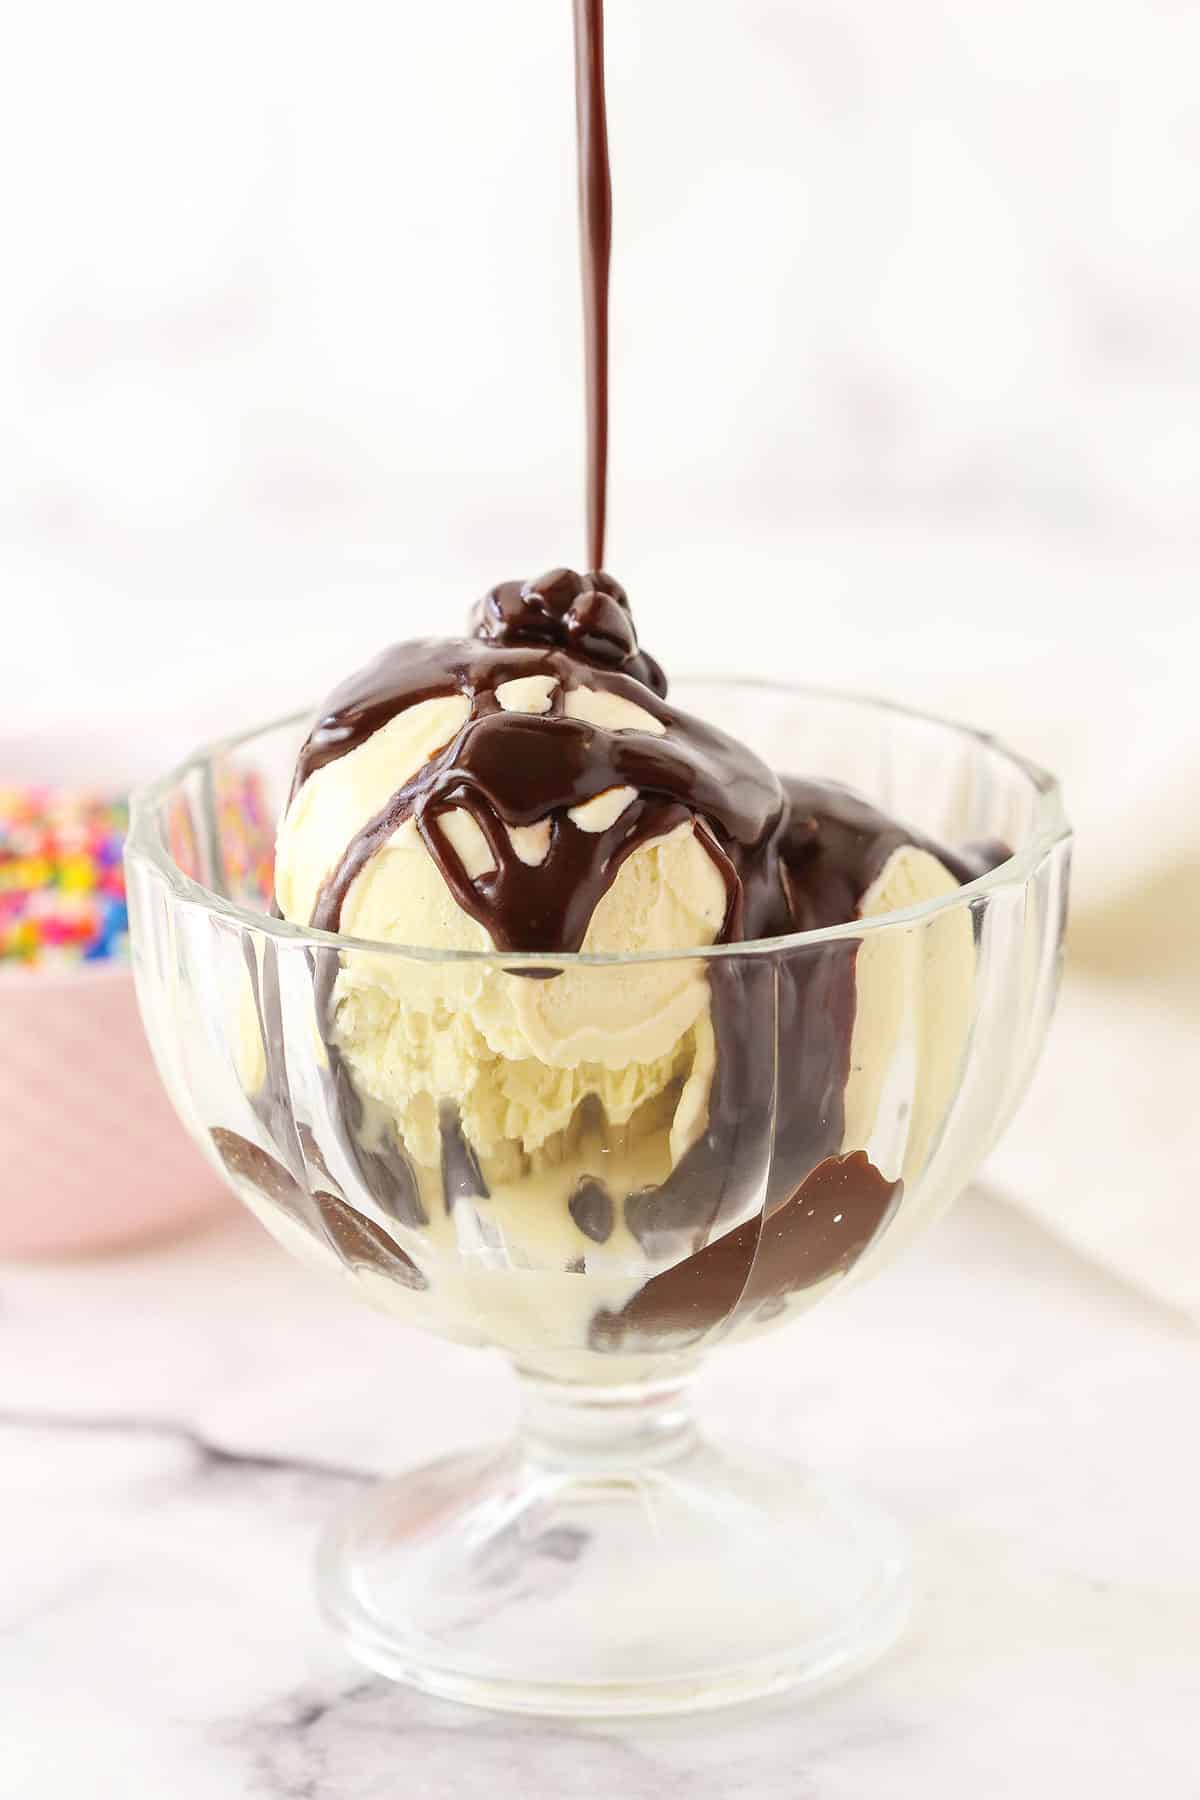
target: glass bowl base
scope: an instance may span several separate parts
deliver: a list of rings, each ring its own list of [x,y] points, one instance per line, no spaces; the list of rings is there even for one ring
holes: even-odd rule
[[[685,1713],[791,1689],[815,1690],[857,1671],[888,1649],[905,1626],[910,1604],[909,1557],[898,1528],[861,1497],[786,1461],[724,1453],[687,1431],[684,1440],[628,1462],[540,1454],[530,1443],[452,1457],[372,1488],[334,1523],[320,1549],[319,1584],[324,1610],[354,1657],[385,1676],[450,1699],[506,1710],[577,1716]]]

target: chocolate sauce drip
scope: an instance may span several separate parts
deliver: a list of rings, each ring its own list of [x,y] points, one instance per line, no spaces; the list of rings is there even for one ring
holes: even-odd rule
[[[1006,859],[1009,852],[998,844],[956,854],[890,819],[847,787],[786,776],[782,778],[787,814],[779,845],[781,871],[786,892],[790,931],[823,929],[855,918],[863,893],[881,873],[892,853],[908,845],[936,856],[961,883]]]
[[[428,1285],[426,1278],[404,1251],[375,1223],[353,1209],[343,1200],[331,1194],[319,1192],[314,1196],[320,1208],[326,1234],[345,1262],[353,1269],[366,1268],[380,1271],[413,1291],[424,1291]]]
[[[397,714],[431,697],[461,694],[470,702],[469,716],[451,741],[421,767],[358,832],[319,892],[311,923],[337,931],[347,892],[371,858],[410,817],[459,905],[484,925],[498,949],[520,951],[577,952],[597,904],[632,851],[695,817],[703,821],[703,841],[725,882],[728,901],[722,936],[745,937],[747,920],[767,931],[785,929],[782,895],[769,855],[783,816],[784,792],[772,772],[736,740],[676,710],[622,669],[601,667],[552,648],[493,646],[470,640],[423,641],[392,649],[336,695],[298,758],[295,788],[333,758],[349,752]],[[580,684],[636,702],[667,728],[662,736],[639,730],[607,731],[562,712],[562,695]],[[472,815],[488,844],[496,867],[472,881],[438,825],[438,817],[460,807]],[[534,675],[550,676],[558,685],[557,710],[546,717],[503,711],[494,691],[505,682]],[[587,832],[569,818],[570,810],[613,788],[636,789],[636,796],[605,831]],[[507,829],[550,818],[550,847],[542,864],[531,868],[515,852]]]
[[[460,694],[469,701],[469,716],[454,737],[421,767],[357,834],[319,892],[311,923],[336,932],[347,892],[369,861],[403,823],[414,817],[423,841],[460,907],[485,926],[498,950],[564,952],[579,951],[596,906],[632,851],[692,818],[725,883],[728,901],[720,941],[763,938],[845,922],[894,849],[910,843],[931,849],[964,879],[969,868],[838,786],[777,777],[748,749],[715,728],[678,711],[622,667],[605,667],[554,647],[510,638],[562,626],[563,615],[534,610],[511,614],[503,641],[419,640],[388,651],[335,693],[298,758],[293,794],[318,769],[355,748],[399,713],[430,698]],[[563,712],[563,695],[581,684],[632,700],[665,726],[665,736],[639,730],[606,731]],[[495,868],[472,881],[438,824],[438,817],[459,807],[471,814],[488,844]],[[545,716],[503,711],[495,692],[504,683],[539,674],[557,683],[554,710]],[[569,819],[570,811],[612,788],[631,788],[636,796],[606,830],[589,833]],[[542,864],[530,867],[515,852],[507,830],[549,818],[550,848]],[[497,589],[486,603],[479,629],[501,633],[492,605]]]
[[[222,1127],[215,1127],[208,1133],[214,1149],[230,1175],[255,1189],[258,1193],[289,1211],[304,1214],[303,1208],[297,1208],[297,1200],[301,1192],[299,1184],[283,1165],[244,1136]]]
[[[314,1225],[351,1268],[369,1267],[380,1271],[416,1292],[427,1287],[425,1277],[403,1250],[381,1228],[334,1194],[302,1185],[279,1161],[239,1134],[219,1126],[210,1131],[211,1143],[231,1176],[255,1189],[260,1195],[312,1229]]]
[[[708,972],[717,1058],[705,1131],[661,1184],[626,1199],[625,1221],[650,1258],[680,1258],[672,1269],[652,1279],[621,1315],[600,1315],[593,1336],[593,1348],[620,1350],[626,1332],[640,1332],[655,1318],[661,1329],[698,1331],[838,1270],[818,1257],[820,1207],[798,1206],[812,1180],[824,1196],[834,1176],[845,1219],[857,1219],[861,1228],[838,1238],[857,1255],[890,1217],[895,1191],[863,1156],[840,1157],[856,1002],[856,939],[712,962]],[[972,864],[889,820],[853,793],[838,786],[784,777],[785,817],[772,847],[787,919],[774,932],[825,928],[854,919],[859,901],[896,849],[909,845],[931,851],[963,881],[979,871]],[[714,1235],[765,1190],[761,1215],[723,1236]],[[788,1208],[787,1224],[771,1223]],[[754,1257],[768,1259],[761,1276]]]
[[[602,0],[574,0],[574,18],[579,196],[584,313],[587,411],[587,503],[589,555],[593,570],[603,566],[606,516],[608,411],[608,307],[611,248],[611,183],[607,141]]]
[[[699,1338],[716,1324],[755,1312],[771,1317],[786,1296],[848,1271],[882,1229],[898,1204],[902,1184],[886,1181],[862,1151],[845,1157],[830,1157],[820,1163],[782,1206],[754,1217],[648,1281],[618,1314],[602,1311],[594,1318],[589,1339],[594,1350],[621,1350],[629,1334],[669,1334],[679,1348]]]

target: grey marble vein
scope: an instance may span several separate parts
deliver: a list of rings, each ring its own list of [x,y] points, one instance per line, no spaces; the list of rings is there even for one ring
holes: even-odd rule
[[[822,1795],[860,1792],[843,1784],[844,1772],[877,1767],[876,1759],[903,1749],[915,1730],[884,1705],[864,1720],[856,1683],[817,1711],[786,1696],[701,1717],[613,1722],[549,1720],[473,1711],[395,1688],[384,1681],[366,1681],[332,1690],[299,1689],[224,1730],[221,1738],[252,1768],[250,1795],[262,1800],[391,1800],[399,1791],[422,1800],[493,1800],[498,1793],[536,1800],[587,1800],[613,1794],[624,1800],[657,1800],[686,1795],[691,1800],[819,1800]]]
[[[352,1482],[366,1480],[368,1473],[319,1459],[237,1450],[213,1442],[185,1423],[168,1419],[8,1411],[0,1411],[0,1429],[12,1429],[140,1437],[170,1441],[193,1452],[199,1472],[244,1471],[248,1473],[305,1475],[325,1480]]]
[[[356,1683],[333,1694],[302,1691],[229,1728],[223,1739],[246,1759],[253,1773],[248,1794],[263,1800],[391,1800],[398,1792],[417,1800],[473,1800],[506,1792],[528,1794],[532,1800],[587,1800],[612,1792],[633,1800],[688,1794],[695,1800],[713,1800],[739,1790],[709,1783],[695,1767],[681,1767],[637,1740],[638,1727],[618,1729],[473,1711],[417,1695],[378,1680]],[[811,1790],[806,1782],[790,1790],[795,1800],[807,1800]],[[665,1747],[678,1753],[682,1735],[676,1729]]]

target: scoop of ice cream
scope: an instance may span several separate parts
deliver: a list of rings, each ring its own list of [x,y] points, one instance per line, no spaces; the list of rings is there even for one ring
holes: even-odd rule
[[[622,738],[653,746],[670,737],[670,723],[638,702],[631,677],[616,674],[602,687],[592,666],[525,647],[485,652],[456,642],[394,651],[391,661],[402,680],[419,662],[454,690],[416,698],[306,775],[279,828],[276,895],[283,915],[303,924],[327,915],[330,892],[338,892],[337,926],[343,933],[404,945],[479,952],[518,943],[625,955],[711,944],[722,929],[729,903],[723,864],[697,816],[615,779]],[[333,1035],[361,1087],[388,1109],[407,1148],[424,1165],[437,1165],[443,1109],[451,1104],[474,1151],[493,1175],[516,1159],[552,1160],[586,1099],[595,1098],[610,1125],[624,1127],[668,1085],[685,1086],[695,1056],[694,1029],[708,1001],[702,968],[690,963],[663,963],[602,973],[576,967],[546,981],[514,974],[497,964],[428,962],[348,953],[331,1001]],[[500,780],[464,782],[472,749],[490,724]],[[560,802],[545,811],[521,802],[510,762],[529,764],[531,781]],[[325,733],[341,730],[348,710],[343,700],[326,711]],[[576,942],[550,935],[541,919],[572,925]]]

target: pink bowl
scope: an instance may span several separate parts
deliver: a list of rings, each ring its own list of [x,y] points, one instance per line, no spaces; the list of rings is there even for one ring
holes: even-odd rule
[[[138,1238],[182,1229],[234,1205],[230,1195],[185,1134],[164,1091],[141,1027],[130,969],[121,965],[99,964],[58,970],[0,970],[0,1255],[25,1256],[83,1252],[121,1245]]]

